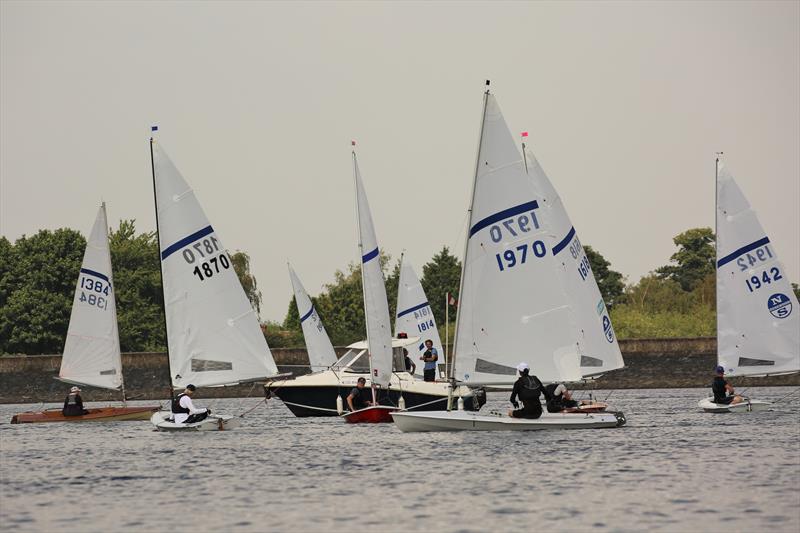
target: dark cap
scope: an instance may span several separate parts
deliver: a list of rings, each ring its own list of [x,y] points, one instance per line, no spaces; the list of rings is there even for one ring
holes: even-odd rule
[[[715,367],[715,373],[720,374],[724,374],[725,370],[723,366],[719,365]]]
[[[188,384],[186,387],[186,389],[194,392],[195,390],[196,392],[196,386],[192,384]]]

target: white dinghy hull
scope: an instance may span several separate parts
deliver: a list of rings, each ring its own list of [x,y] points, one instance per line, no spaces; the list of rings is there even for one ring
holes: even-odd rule
[[[625,416],[619,412],[609,412],[578,414],[566,413],[544,413],[539,419],[524,419],[512,418],[503,413],[493,412],[485,414],[463,411],[432,411],[415,413],[407,412],[390,413],[398,428],[404,432],[465,431],[521,431],[567,429],[593,429],[618,427],[625,424]]]
[[[743,402],[733,405],[729,404],[720,404],[714,403],[713,398],[706,398],[698,402],[698,406],[706,412],[713,413],[742,413],[768,411],[773,403],[765,401],[745,399]]]
[[[232,429],[239,426],[241,419],[228,415],[211,415],[202,421],[190,424],[176,423],[169,421],[172,413],[161,411],[153,414],[151,421],[158,431],[176,432],[193,431],[223,431]]]

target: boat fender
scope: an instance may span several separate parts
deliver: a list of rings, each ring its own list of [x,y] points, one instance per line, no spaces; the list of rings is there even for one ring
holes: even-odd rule
[[[460,395],[457,402],[457,410],[462,411],[464,410],[464,401],[462,397]]]
[[[401,410],[406,410],[406,403],[401,393],[398,403],[398,408]]]
[[[336,399],[336,404],[337,414],[342,415],[344,411],[343,402],[341,395],[338,395]]]

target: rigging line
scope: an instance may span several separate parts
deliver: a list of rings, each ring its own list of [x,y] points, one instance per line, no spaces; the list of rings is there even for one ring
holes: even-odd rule
[[[799,392],[800,392],[800,388],[798,388],[777,400],[775,400],[775,403],[779,402]]]

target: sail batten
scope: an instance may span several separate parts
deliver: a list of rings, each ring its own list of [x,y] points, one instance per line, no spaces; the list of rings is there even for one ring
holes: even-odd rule
[[[153,141],[153,160],[159,239],[163,247],[160,252],[163,275],[163,285],[172,387],[181,388],[191,383],[197,386],[220,386],[266,379],[277,374],[277,369],[255,313],[240,283],[229,254],[215,228],[211,225],[191,188],[160,146]]]
[[[716,222],[717,228],[717,316],[718,362],[729,376],[757,376],[790,374],[800,371],[800,324],[798,303],[783,265],[779,260],[775,245],[768,237],[755,212],[727,169],[718,161]]]

